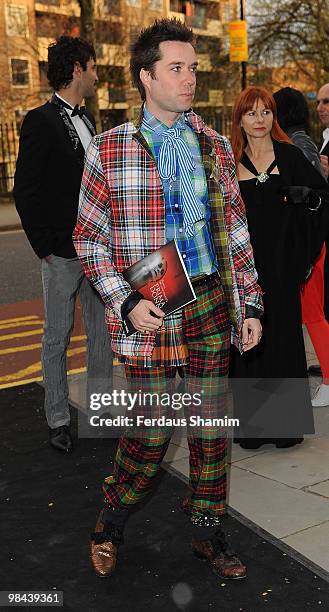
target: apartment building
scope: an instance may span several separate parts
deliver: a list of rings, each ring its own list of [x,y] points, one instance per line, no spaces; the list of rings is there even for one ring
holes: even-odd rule
[[[113,125],[132,116],[139,104],[138,93],[131,88],[128,68],[129,46],[139,30],[152,22],[155,18],[175,16],[190,25],[196,33],[200,63],[198,79],[198,91],[195,104],[208,115],[215,112],[231,101],[232,85],[236,79],[235,66],[227,64],[227,22],[236,17],[236,1],[198,0],[94,0],[95,26],[97,57],[99,68],[100,86],[98,92],[99,104],[103,122]],[[0,4],[0,90],[1,97],[0,121],[19,121],[19,117],[28,109],[48,99],[50,93],[46,76],[47,46],[60,34],[78,35],[80,31],[80,9],[77,0],[3,0]]]
[[[238,67],[228,62],[228,22],[237,18],[237,0],[93,0],[97,60],[100,83],[98,90],[98,101],[103,128],[107,129],[135,116],[140,106],[139,94],[131,85],[129,70],[129,46],[140,30],[160,17],[176,17],[192,27],[196,34],[198,55],[200,64],[198,71],[198,86],[194,106],[195,110],[204,116],[206,120],[219,130],[225,131],[225,109],[230,106],[239,86]],[[0,0],[0,193],[2,177],[8,176],[6,165],[15,155],[14,148],[4,144],[5,136],[3,124],[15,124],[16,138],[24,114],[30,109],[46,101],[51,94],[46,77],[48,45],[61,34],[76,36],[80,34],[80,8],[78,0]]]

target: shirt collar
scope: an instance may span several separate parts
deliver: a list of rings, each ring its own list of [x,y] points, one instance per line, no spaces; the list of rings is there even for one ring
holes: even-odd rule
[[[329,141],[329,127],[327,127],[323,132],[323,139],[325,142]]]
[[[69,111],[71,110],[72,112],[74,107],[66,100],[62,97],[56,92],[55,91],[55,96],[65,103],[65,108]]]
[[[144,116],[148,123],[156,133],[160,135],[169,129],[168,126],[163,123],[148,111],[146,105],[144,105]],[[186,129],[185,117],[183,112],[171,127],[171,128],[175,128]]]

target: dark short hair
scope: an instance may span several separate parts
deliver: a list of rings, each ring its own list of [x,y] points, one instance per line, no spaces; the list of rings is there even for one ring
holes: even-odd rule
[[[142,30],[137,40],[132,44],[131,53],[130,67],[133,83],[138,89],[143,100],[145,100],[145,90],[140,78],[140,70],[143,69],[150,72],[153,79],[154,75],[154,64],[161,59],[161,53],[159,48],[160,42],[175,41],[190,43],[193,47],[195,44],[194,35],[191,29],[187,28],[183,23],[175,18],[171,19],[165,19],[157,20],[150,26],[146,29]]]
[[[279,123],[283,130],[287,129],[294,126],[302,126],[308,130],[309,124],[309,109],[304,95],[298,90],[289,87],[285,87],[275,92],[273,96],[275,100],[277,108],[277,118]]]
[[[47,76],[49,83],[55,91],[68,85],[73,80],[74,63],[79,62],[84,71],[87,67],[87,62],[91,59],[96,60],[95,48],[89,43],[77,37],[61,36],[57,41],[51,44],[48,48],[48,67]]]

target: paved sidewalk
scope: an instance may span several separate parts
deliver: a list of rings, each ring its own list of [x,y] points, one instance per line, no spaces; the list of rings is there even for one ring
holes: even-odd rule
[[[329,429],[329,407],[314,409],[315,426],[318,433],[314,436],[309,436],[301,445],[288,449],[277,450],[273,444],[265,445],[258,450],[248,451],[242,449],[236,444],[232,444],[229,503],[230,507],[262,530],[268,533],[270,538],[278,541],[283,548],[287,545],[295,551],[297,559],[302,554],[307,566],[312,568],[314,564],[323,570],[322,575],[329,581],[329,437],[319,433]],[[179,473],[184,478],[188,477],[189,469],[189,454],[187,441],[183,431],[178,431],[174,435],[164,460],[164,467]],[[75,376],[70,381],[70,399],[76,407],[83,406],[85,402],[85,376]],[[309,365],[317,363],[313,348],[306,333],[306,352]],[[121,366],[117,366],[114,388],[124,388],[124,374]],[[315,378],[310,380],[313,391],[320,380]]]

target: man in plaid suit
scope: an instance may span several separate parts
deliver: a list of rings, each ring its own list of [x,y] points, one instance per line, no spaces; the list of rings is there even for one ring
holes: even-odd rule
[[[124,364],[127,378],[134,388],[172,389],[177,369],[184,370],[187,388],[191,393],[201,386],[208,390],[206,408],[212,412],[213,398],[222,403],[218,393],[228,373],[230,339],[245,352],[260,342],[262,303],[243,206],[236,177],[233,155],[228,141],[203,123],[202,119],[190,110],[195,90],[197,63],[192,32],[178,21],[163,19],[141,32],[132,49],[131,73],[143,101],[140,121],[124,124],[94,138],[87,152],[80,196],[80,209],[74,235],[74,243],[86,274],[103,298],[106,308],[106,319],[114,352]],[[98,518],[91,545],[91,558],[96,574],[102,577],[110,575],[115,566],[118,548],[129,512],[149,492],[170,440],[170,433],[164,428],[159,427],[120,437],[113,472],[103,483],[104,506]],[[184,509],[189,516],[197,535],[192,542],[193,552],[210,562],[214,571],[224,578],[243,578],[247,569],[228,546],[221,526],[226,509],[226,438],[212,427],[206,431],[188,432],[191,496],[184,501]],[[175,237],[198,299],[165,318],[163,311],[132,289],[123,276],[123,271]],[[137,332],[126,337],[122,320],[128,318]]]

